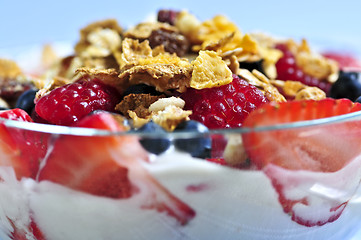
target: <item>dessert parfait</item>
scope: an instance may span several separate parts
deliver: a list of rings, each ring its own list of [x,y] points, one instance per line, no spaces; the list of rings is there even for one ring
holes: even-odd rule
[[[57,57],[49,45],[44,50],[41,68],[25,73],[14,60],[0,59],[0,92],[2,109],[0,116],[0,238],[21,240],[110,239],[350,239],[361,226],[360,182],[361,178],[361,105],[358,98],[361,94],[359,64],[356,58],[340,54],[319,52],[313,49],[306,40],[281,39],[259,33],[244,33],[231,21],[221,14],[203,22],[187,11],[159,10],[156,20],[140,23],[126,30],[114,19],[95,22],[81,29],[79,38],[72,55]]]

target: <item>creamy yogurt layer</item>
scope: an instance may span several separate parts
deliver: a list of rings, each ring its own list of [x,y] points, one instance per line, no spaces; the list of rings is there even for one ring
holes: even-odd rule
[[[289,216],[284,213],[269,179],[262,171],[233,169],[221,166],[191,157],[187,154],[176,152],[168,152],[156,158],[153,163],[147,164],[147,168],[154,177],[173,194],[195,210],[196,216],[185,225],[181,225],[172,217],[152,209],[145,209],[140,206],[139,194],[135,194],[131,198],[117,200],[94,196],[69,189],[47,181],[37,182],[31,179],[16,180],[15,176],[9,168],[1,167],[1,176],[3,180],[0,184],[2,218],[1,238],[5,240],[13,228],[9,222],[5,221],[6,217],[16,221],[16,227],[26,229],[32,218],[47,238],[53,240],[70,239],[134,239],[276,239],[305,239],[309,237],[320,239],[343,239],[347,234],[351,234],[357,223],[361,207],[359,203],[351,201],[347,206],[338,220],[323,226],[309,227],[302,226],[291,220]]]

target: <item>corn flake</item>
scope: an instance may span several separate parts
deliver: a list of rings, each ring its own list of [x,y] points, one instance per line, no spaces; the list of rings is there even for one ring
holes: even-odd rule
[[[79,68],[76,70],[76,74],[74,77],[72,81],[75,81],[82,78],[89,79],[95,79],[95,78],[100,80],[106,84],[110,85],[116,88],[119,92],[123,92],[128,86],[128,82],[122,81],[124,80],[118,77],[119,73],[117,70],[113,69],[98,69],[82,67],[83,68]]]
[[[179,30],[175,27],[167,23],[157,22],[146,22],[138,24],[137,25],[132,28],[131,28],[124,33],[124,37],[127,38],[131,38],[135,39],[144,40],[148,38],[154,30],[162,29],[171,32],[179,32]]]
[[[135,112],[137,116],[141,118],[145,118],[149,117],[151,113],[148,109],[151,104],[157,101],[162,96],[153,96],[149,94],[130,94],[126,96],[125,96],[122,101],[118,104],[116,105],[115,110],[116,110],[120,112],[125,116],[129,117],[129,111]]]
[[[173,131],[180,123],[184,121],[189,120],[189,117],[192,113],[192,111],[186,111],[174,105],[169,105],[164,108],[164,110],[158,112],[152,115],[152,120],[157,124],[161,126],[165,129],[169,131]]]
[[[149,45],[149,42],[146,40],[141,43],[138,40],[128,39],[123,40],[123,51],[118,59],[120,66],[120,75],[118,77],[131,84],[135,84],[144,83],[155,87],[159,91],[164,92],[170,90],[176,90],[180,92],[184,92],[188,86],[189,88],[189,81],[191,77],[192,66],[186,58],[180,58],[175,54],[170,54],[164,51],[163,46],[152,50]]]
[[[197,44],[201,43],[197,37],[197,32],[201,24],[201,22],[192,14],[186,11],[181,11],[177,16],[175,20],[175,25],[180,32],[181,33],[185,36],[186,36],[189,41],[194,44],[197,43]]]
[[[281,88],[285,95],[296,100],[308,99],[319,100],[326,98],[326,93],[317,87],[311,87],[302,83],[298,81],[293,81],[289,80],[285,81],[281,80],[271,80],[271,83],[279,88]]]
[[[286,43],[289,50],[294,54],[296,61],[297,65],[307,74],[316,78],[322,81],[327,81],[333,84],[337,80],[339,68],[336,62],[332,60],[326,58],[319,54],[312,51],[307,41],[304,38],[299,45],[294,40],[290,39]]]
[[[230,83],[233,79],[231,70],[228,68],[227,64],[223,61],[221,57],[217,55],[214,51],[210,51],[206,50],[207,51],[200,51],[198,56],[192,63],[193,68],[192,77],[190,83],[190,87],[197,89],[209,88],[221,86]]]
[[[5,59],[1,59],[0,57],[0,78],[5,79],[14,79],[20,76],[22,76],[22,71],[18,65],[17,64],[17,63],[11,60]]]
[[[277,88],[272,85],[270,81],[265,75],[260,72],[256,70],[253,70],[252,73],[248,70],[246,69],[240,69],[238,73],[239,77],[240,76],[249,83],[255,86],[263,92],[265,96],[269,101],[284,102],[286,101],[285,97],[279,92]]]
[[[121,54],[115,56],[118,62],[121,69],[126,67],[124,66],[132,66],[136,65],[138,60],[142,58],[148,58],[153,56],[153,53],[148,41],[148,40],[142,41],[144,42],[139,43],[139,40],[135,40],[130,38],[125,38],[122,43],[122,50]]]
[[[107,19],[107,20],[95,22],[81,29],[80,34],[80,38],[79,42],[75,45],[75,52],[80,56],[93,56],[97,57],[106,56],[110,55],[114,50],[120,47],[121,35],[123,31],[115,19]]]

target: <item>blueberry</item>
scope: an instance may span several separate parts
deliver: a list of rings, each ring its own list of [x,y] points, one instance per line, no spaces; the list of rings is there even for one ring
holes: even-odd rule
[[[169,139],[163,138],[145,137],[141,137],[143,138],[139,140],[144,149],[151,153],[157,154],[157,155],[162,153],[166,151],[170,146],[171,145],[171,141]],[[151,133],[155,135],[157,135],[157,133],[166,133],[166,131],[160,126],[152,121],[150,121],[137,130],[137,132],[144,133]]]
[[[211,138],[208,136],[201,136],[199,137],[183,139],[179,138],[174,140],[174,144],[177,149],[190,153],[193,157],[204,158],[210,158],[211,148]],[[207,127],[201,123],[193,120],[189,120],[191,121],[185,121],[181,123],[176,127],[175,132],[178,131],[190,131],[200,133],[206,133],[209,131]]]
[[[338,99],[341,98],[347,98],[353,101],[357,99],[361,94],[361,73],[352,71],[348,72],[340,71],[339,76],[337,80],[332,86],[330,92],[330,97]]]
[[[263,64],[263,60],[261,59],[262,60],[251,62],[239,62],[239,67],[244,69],[248,69],[250,71],[254,70],[254,69],[259,71],[263,73],[264,73]]]
[[[124,91],[123,96],[126,96],[130,94],[148,94],[156,96],[163,94],[159,92],[155,90],[156,89],[152,86],[151,86],[144,84],[136,84],[131,86]]]
[[[19,108],[24,110],[25,111],[29,114],[31,114],[32,111],[35,106],[34,100],[35,98],[36,92],[39,90],[35,89],[28,89],[21,94],[17,100],[15,107],[15,108]]]
[[[360,103],[361,103],[361,96],[360,96],[354,101]]]

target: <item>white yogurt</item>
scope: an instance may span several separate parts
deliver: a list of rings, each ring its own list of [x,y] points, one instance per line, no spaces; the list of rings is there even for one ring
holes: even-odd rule
[[[262,171],[242,170],[234,169],[192,158],[186,154],[175,152],[171,152],[160,156],[151,163],[147,163],[146,168],[165,188],[196,211],[196,216],[185,225],[181,225],[176,219],[153,209],[142,209],[141,204],[141,194],[136,194],[128,199],[110,199],[91,195],[75,191],[47,181],[38,182],[28,179],[17,181],[12,171],[3,167],[0,171],[0,176],[3,180],[0,184],[0,239],[6,240],[13,229],[6,217],[16,221],[16,227],[26,229],[30,221],[31,216],[48,240],[73,240],[86,239],[90,240],[135,239],[223,239],[265,239],[269,240],[296,239],[347,239],[360,226],[361,208],[359,201],[351,201],[347,206],[338,220],[320,227],[305,227],[291,220],[290,216],[284,213],[268,177]]]

